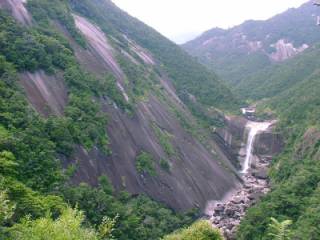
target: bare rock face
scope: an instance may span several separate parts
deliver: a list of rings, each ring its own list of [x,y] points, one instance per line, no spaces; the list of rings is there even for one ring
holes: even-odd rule
[[[76,26],[86,38],[92,49],[91,50],[109,67],[119,80],[124,78],[124,74],[116,60],[114,55],[115,53],[107,38],[100,28],[81,16],[75,15],[74,16]]]
[[[26,0],[0,0],[0,8],[10,11],[14,18],[21,23],[26,25],[30,25],[32,21],[32,19],[30,15],[25,6]]]
[[[235,167],[239,169],[241,167],[238,160],[241,153],[240,151],[242,147],[242,144],[245,138],[245,130],[247,122],[247,119],[243,117],[239,117],[234,116],[230,117],[226,117],[225,121],[225,125],[223,128],[217,129],[214,136],[216,140],[220,145],[221,149],[223,149],[226,155],[228,155],[232,162]]]
[[[64,109],[66,105],[68,100],[67,89],[64,83],[62,76],[51,76],[47,75],[44,71],[38,71],[34,73],[26,72],[20,74],[21,83],[25,90],[28,99],[32,106],[40,113],[45,116],[52,114],[57,115],[63,115]]]
[[[124,36],[128,42],[131,50],[140,57],[141,60],[146,64],[151,65],[155,65],[155,61],[150,53],[145,49],[144,49],[133,41],[126,36],[124,34]]]
[[[284,39],[280,39],[278,42],[270,46],[273,47],[274,47],[276,51],[270,55],[269,55],[271,59],[278,62],[286,60],[293,57],[310,47],[306,44],[304,44],[298,48],[295,48],[292,43],[288,42],[287,43]]]
[[[292,43],[284,39],[279,39],[276,43],[269,45],[274,50],[270,55],[266,51],[266,44],[264,43],[264,39],[257,41],[253,41],[249,39],[241,32],[237,32],[232,35],[232,39],[233,39],[232,43],[226,43],[224,37],[214,37],[206,40],[202,43],[200,48],[207,48],[211,47],[222,52],[224,51],[226,52],[231,49],[235,51],[241,52],[243,54],[245,53],[249,55],[253,53],[258,52],[262,53],[268,56],[273,61],[280,62],[294,57],[309,48],[309,44],[303,44],[299,47],[295,47]],[[210,50],[207,51],[208,55],[207,56],[214,59],[214,56],[210,56]]]
[[[133,194],[146,193],[154,199],[164,203],[177,210],[187,210],[195,207],[204,208],[208,200],[219,199],[229,191],[238,187],[240,181],[236,176],[234,168],[230,161],[229,157],[214,140],[208,140],[207,147],[203,145],[182,127],[180,121],[169,106],[172,106],[185,116],[188,122],[195,121],[185,105],[181,101],[177,95],[175,89],[166,75],[157,76],[164,92],[167,103],[163,103],[152,92],[147,98],[136,105],[134,113],[131,117],[106,98],[100,99],[103,106],[103,110],[108,114],[109,118],[107,129],[110,140],[111,155],[107,156],[101,153],[97,148],[88,152],[80,146],[77,147],[74,156],[69,159],[64,159],[65,166],[71,163],[77,163],[77,170],[72,181],[76,184],[83,182],[95,185],[99,176],[107,174],[117,190],[126,190]],[[144,64],[149,67],[157,63],[150,53],[127,38],[131,50],[123,51],[113,47],[109,37],[98,27],[83,17],[74,16],[78,28],[83,34],[89,45],[87,49],[83,49],[75,43],[62,26],[57,25],[58,29],[68,38],[79,62],[86,70],[101,76],[106,73],[111,73],[116,76],[119,89],[125,94],[127,89],[124,80],[126,76],[117,62],[116,54],[122,54],[135,64]],[[154,159],[156,176],[138,173],[135,167],[135,159],[142,151],[150,153]],[[169,134],[175,154],[168,156],[163,149],[152,127],[153,123]],[[170,171],[163,170],[160,166],[161,159],[166,159],[170,166]],[[142,61],[134,61],[130,55],[133,51]]]
[[[238,180],[230,171],[221,166],[221,162],[196,140],[185,131],[173,114],[154,97],[150,97],[148,101],[139,104],[133,117],[130,117],[112,104],[103,101],[104,109],[110,117],[107,129],[110,139],[112,152],[112,156],[106,156],[97,149],[87,152],[82,148],[78,148],[73,158],[66,160],[66,163],[77,163],[78,168],[73,179],[73,183],[87,182],[93,185],[97,184],[97,177],[104,174],[108,175],[117,190],[126,190],[133,194],[145,193],[157,200],[165,203],[177,210],[187,210],[195,207],[204,208],[208,199],[218,199],[232,189],[237,188]],[[153,176],[137,173],[135,166],[135,159],[141,151],[150,152],[154,158],[157,175]],[[155,123],[173,136],[172,144],[176,150],[176,155],[168,158],[152,129],[151,123]],[[160,166],[160,159],[167,159],[170,165],[170,171],[164,171]],[[218,147],[214,150],[219,154],[219,158],[227,164],[228,160]]]
[[[283,150],[284,146],[284,142],[282,137],[281,134],[274,133],[271,129],[270,131],[259,133],[256,138],[258,138],[257,139],[254,145],[254,151],[257,155],[264,156],[274,156],[278,154]]]
[[[221,51],[228,51],[228,48],[235,48],[241,51],[249,54],[254,52],[261,51],[262,51],[264,46],[262,41],[255,41],[248,39],[248,38],[244,33],[240,31],[241,32],[236,32],[232,34],[232,42],[224,42],[227,40],[231,40],[224,36],[215,36],[211,38],[207,39],[204,40],[199,47],[199,49],[204,48],[213,47],[218,50]]]

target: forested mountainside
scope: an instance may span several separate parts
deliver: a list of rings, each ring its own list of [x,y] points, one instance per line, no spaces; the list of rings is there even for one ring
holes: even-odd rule
[[[237,90],[238,94],[248,99],[255,100],[272,97],[281,94],[292,87],[301,82],[301,80],[306,78],[313,74],[317,70],[319,66],[319,57],[320,47],[319,43],[318,43],[308,49],[303,53],[280,64],[273,64],[254,74],[249,77],[238,86]],[[248,91],[248,89],[253,89],[253,91]]]
[[[204,64],[215,71],[240,95],[256,99],[258,95],[264,87],[259,88],[261,83],[272,82],[267,74],[271,69],[276,68],[279,64],[300,54],[316,44],[320,36],[317,24],[317,17],[320,13],[318,8],[313,5],[313,1],[309,1],[298,8],[289,10],[270,19],[265,21],[255,21],[251,20],[230,29],[226,30],[216,28],[208,31],[196,39],[185,44],[183,46],[189,53],[195,56]],[[246,91],[249,82],[254,84],[250,87],[252,91]],[[260,92],[256,94],[256,89]],[[266,95],[268,97],[268,89]]]
[[[240,226],[237,239],[269,239],[266,235],[268,228],[269,218],[274,217],[282,221],[288,219],[294,221],[291,227],[293,239],[319,239],[320,233],[320,227],[319,223],[320,209],[319,187],[320,179],[320,130],[319,126],[320,112],[320,98],[319,94],[320,90],[320,71],[318,63],[318,47],[314,47],[296,58],[284,64],[277,67],[277,71],[270,72],[270,79],[273,81],[267,83],[279,87],[279,83],[287,85],[283,91],[258,104],[259,113],[263,116],[275,115],[279,119],[278,128],[286,140],[286,147],[283,153],[278,156],[274,161],[269,175],[272,182],[272,191],[258,204],[249,210],[246,217]]]
[[[112,239],[111,234],[117,239],[158,239],[166,234],[191,223],[208,200],[220,199],[225,193],[238,186],[239,182],[232,160],[220,143],[210,136],[211,132],[224,126],[226,120],[222,111],[233,112],[238,109],[240,103],[216,76],[174,44],[149,27],[120,10],[109,0],[77,1],[69,0],[0,0],[0,135],[0,239],[42,239],[45,235],[53,239]]]

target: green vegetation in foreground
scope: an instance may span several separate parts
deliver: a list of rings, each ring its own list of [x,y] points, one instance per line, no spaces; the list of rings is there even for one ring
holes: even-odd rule
[[[77,187],[67,187],[61,190],[63,197],[70,203],[72,207],[77,207],[83,210],[86,216],[86,224],[90,224],[92,226],[98,226],[106,216],[113,219],[117,219],[113,234],[116,239],[132,240],[151,239],[158,239],[180,227],[191,223],[196,216],[195,212],[191,212],[188,214],[180,214],[176,213],[162,205],[153,201],[149,197],[143,196],[131,197],[127,192],[120,192],[119,194],[115,194],[111,185],[106,177],[101,177],[99,185],[96,189],[84,184]]]
[[[14,226],[11,230],[11,235],[13,239],[18,240],[29,240],[33,239],[35,240],[39,239],[56,240],[60,239],[71,240],[92,240],[113,239],[112,234],[113,229],[115,221],[109,219],[105,219],[101,225],[99,226],[97,231],[92,228],[85,228],[81,226],[84,221],[85,216],[82,211],[75,210],[68,208],[62,212],[58,219],[54,220],[49,216],[46,216],[33,221],[28,218],[24,219],[21,223]]]
[[[291,236],[292,234],[289,228],[292,223],[292,221],[290,220],[286,220],[282,222],[280,222],[274,218],[271,218],[271,222],[273,222],[269,224],[269,232],[268,237],[269,235],[272,239],[279,240],[290,240],[292,236]]]
[[[174,233],[163,238],[163,240],[222,240],[224,239],[219,231],[213,228],[211,224],[207,221],[198,221],[189,227],[185,229],[180,230],[175,233]]]

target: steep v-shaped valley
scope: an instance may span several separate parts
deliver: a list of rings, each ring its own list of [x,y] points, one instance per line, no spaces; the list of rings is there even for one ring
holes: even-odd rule
[[[4,215],[0,215],[0,239],[30,239],[34,236],[44,236],[47,231],[57,236],[75,230],[76,239],[102,239],[139,240],[160,239],[179,228],[188,226],[202,217],[204,211],[209,209],[209,223],[198,222],[185,231],[190,231],[196,226],[220,237],[220,233],[210,225],[220,228],[228,239],[266,239],[271,216],[280,220],[293,219],[292,231],[299,240],[317,239],[303,227],[317,230],[314,222],[318,221],[319,185],[319,97],[318,44],[319,32],[315,32],[313,9],[308,5],[293,9],[266,21],[250,21],[229,30],[213,29],[181,48],[148,26],[124,12],[109,0],[0,0],[0,208],[6,209]],[[184,48],[208,66],[214,65],[225,80],[226,84],[214,73],[185,52]],[[292,18],[294,23],[300,22],[305,34],[293,30],[286,21]],[[260,100],[240,114],[240,108],[248,105],[245,100]],[[232,85],[235,95],[226,85]]]
[[[234,237],[238,240],[259,239],[270,239],[270,235],[278,236],[275,225],[282,226],[286,233],[282,235],[290,239],[319,239],[320,234],[319,223],[319,176],[320,171],[319,160],[319,121],[320,117],[319,104],[320,79],[319,74],[319,45],[320,33],[318,24],[319,14],[319,5],[317,1],[307,1],[300,7],[291,9],[264,21],[247,21],[240,25],[227,30],[219,29],[213,29],[208,31],[201,36],[183,46],[188,51],[212,69],[218,72],[237,94],[242,96],[256,108],[258,117],[263,120],[277,118],[278,122],[273,134],[277,132],[281,134],[285,143],[284,150],[271,163],[268,175],[270,181],[271,191],[254,206],[248,209],[246,216],[242,219]],[[228,219],[230,212],[241,207],[241,199],[236,198],[219,206],[214,215],[213,222],[221,228],[229,225],[228,231],[233,228]],[[258,140],[261,146],[254,148],[254,152],[265,152],[262,142],[266,140],[268,133],[264,133]],[[240,223],[236,212],[233,223]],[[267,177],[264,173],[259,173],[260,177]],[[254,107],[248,111],[253,113]]]

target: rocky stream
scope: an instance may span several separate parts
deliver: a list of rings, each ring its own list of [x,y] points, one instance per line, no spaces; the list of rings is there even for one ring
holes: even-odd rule
[[[212,202],[208,207],[206,213],[209,217],[214,227],[219,228],[227,240],[234,240],[237,227],[240,223],[241,219],[245,216],[246,210],[253,205],[264,195],[270,190],[267,175],[267,171],[272,159],[272,156],[258,156],[254,154],[254,145],[257,134],[268,130],[274,122],[263,122],[249,121],[246,126],[247,136],[247,142],[242,150],[243,159],[242,164],[242,168],[239,174],[243,178],[243,183],[241,187],[229,193],[223,200]]]

